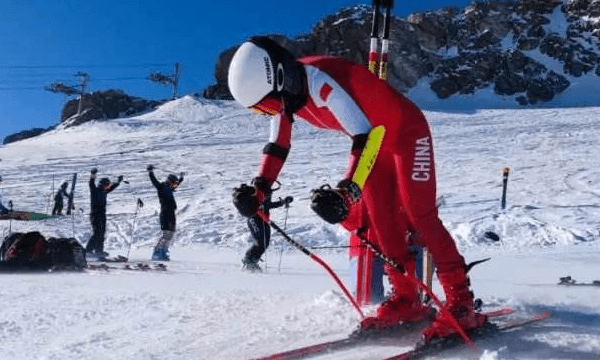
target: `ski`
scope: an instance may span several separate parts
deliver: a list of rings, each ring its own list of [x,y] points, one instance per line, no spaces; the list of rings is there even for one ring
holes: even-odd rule
[[[341,339],[319,343],[303,347],[261,357],[251,358],[246,360],[281,360],[304,359],[309,357],[349,348],[356,346],[363,345],[376,342],[384,337],[389,339],[391,337],[396,339],[414,333],[417,329],[421,329],[430,322],[425,322],[406,325],[401,325],[385,332],[370,332],[366,333],[360,332],[354,333],[347,337]]]
[[[594,280],[590,283],[579,283],[570,276],[565,276],[567,277],[560,277],[558,285],[569,286],[600,286],[600,280]]]
[[[115,257],[100,257],[96,259],[95,260],[95,261],[107,263],[112,263],[116,262],[120,263],[127,262],[128,260],[128,258],[124,256],[120,255],[119,255]]]
[[[400,325],[384,332],[375,331],[357,332],[353,333],[347,337],[340,339],[324,342],[303,347],[282,352],[260,357],[247,359],[248,360],[283,360],[304,359],[308,357],[315,356],[339,350],[347,349],[356,346],[376,343],[384,338],[388,339],[392,338],[397,339],[415,332],[416,330],[424,328],[429,322],[425,321],[420,323]]]
[[[120,255],[113,257],[102,257],[95,259],[88,259],[88,270],[143,270],[167,270],[167,266],[162,263],[157,263],[141,261],[130,261],[127,257]]]
[[[411,360],[420,359],[426,356],[438,354],[444,351],[465,346],[464,340],[457,336],[451,336],[451,337],[435,339],[427,344],[419,345],[413,349],[403,353],[384,359],[385,360]],[[542,312],[528,318],[513,319],[508,321],[499,323],[491,322],[480,328],[468,333],[473,340],[479,340],[500,335],[508,331],[530,325],[548,319],[550,314]]]
[[[145,263],[141,262],[139,263],[125,263],[121,265],[110,265],[106,263],[88,263],[86,270],[99,270],[109,272],[107,271],[116,270],[142,271],[168,271],[167,265],[161,263],[153,264]]]
[[[376,331],[357,331],[345,338],[319,343],[278,353],[273,354],[261,357],[252,358],[246,360],[285,360],[302,359],[327,353],[346,349],[361,345],[376,344],[382,341],[393,339],[394,340],[414,333],[419,330],[421,330],[429,324],[429,320],[421,323],[407,324],[401,325],[392,329]],[[503,308],[483,313],[490,318],[494,318],[512,314],[514,310],[510,308]]]
[[[66,215],[71,215],[72,211],[74,207],[74,194],[77,177],[77,173],[73,173],[70,192],[68,198]]]
[[[49,219],[57,217],[54,215],[50,215],[41,213],[22,211],[12,211],[5,214],[0,215],[0,220],[8,220],[29,221],[33,221]]]

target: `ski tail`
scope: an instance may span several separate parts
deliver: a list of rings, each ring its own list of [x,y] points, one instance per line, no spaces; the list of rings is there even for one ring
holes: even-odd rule
[[[511,330],[520,328],[535,324],[548,319],[551,315],[545,312],[542,312],[527,318],[521,318],[513,319],[503,322],[497,323],[491,322],[481,328],[472,331],[470,334],[475,341],[500,335]],[[463,341],[457,336],[443,338],[439,338],[431,342],[424,345],[419,345],[413,349],[403,353],[383,359],[386,360],[414,360],[442,353],[443,351],[458,348],[465,345]]]
[[[74,207],[74,194],[77,177],[77,173],[73,173],[71,184],[71,188],[69,194],[66,214],[70,216],[72,212],[72,208]]]
[[[312,356],[316,356],[327,352],[331,352],[348,349],[368,344],[372,341],[376,341],[382,337],[398,339],[408,335],[413,334],[421,329],[429,323],[427,320],[421,323],[403,324],[389,331],[384,330],[377,332],[368,331],[364,332],[358,331],[353,333],[347,337],[331,341],[323,342],[260,357],[250,358],[245,360],[286,360],[303,359]],[[483,313],[489,318],[497,318],[510,315],[514,313],[513,309],[507,307],[485,312]]]

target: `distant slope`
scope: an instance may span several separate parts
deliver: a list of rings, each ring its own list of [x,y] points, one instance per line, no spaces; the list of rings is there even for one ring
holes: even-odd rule
[[[72,236],[85,243],[90,237],[88,180],[90,168],[98,167],[100,177],[107,176],[114,180],[122,174],[128,182],[109,195],[107,247],[111,252],[123,252],[133,239],[134,246],[153,245],[159,232],[158,217],[159,206],[156,193],[147,176],[146,168],[149,163],[157,166],[156,175],[161,181],[170,173],[185,172],[185,180],[176,193],[178,221],[176,247],[204,243],[245,248],[248,234],[244,218],[238,215],[231,202],[231,190],[243,182],[249,183],[256,174],[262,150],[269,137],[269,118],[252,114],[232,101],[215,101],[188,96],[162,105],[153,112],[141,116],[110,121],[92,121],[76,127],[59,127],[40,136],[0,147],[0,153],[4,203],[13,200],[15,210],[47,212],[51,209],[53,191],[75,171],[79,174],[75,203],[77,208],[75,217],[39,222],[12,222],[12,231],[39,230],[48,235]],[[597,221],[600,216],[600,191],[594,186],[600,179],[600,174],[595,165],[597,142],[600,132],[596,124],[600,112],[599,108],[536,110],[490,110],[467,113],[427,112],[434,136],[439,194],[446,199],[440,214],[461,248],[500,246],[509,249],[592,243],[598,240]],[[336,133],[314,130],[301,121],[294,123],[292,150],[280,176],[281,190],[275,192],[275,197],[292,195],[295,199],[287,216],[284,210],[273,211],[273,220],[286,225],[290,234],[307,245],[347,245],[345,230],[322,222],[309,208],[309,191],[326,183],[336,184],[344,172],[351,143],[349,139]],[[505,165],[511,168],[507,210],[499,211],[501,170]],[[138,214],[135,234],[131,233],[137,197],[146,204]],[[503,241],[494,243],[484,235],[488,230],[497,233]],[[3,222],[0,226],[7,232],[9,223]]]

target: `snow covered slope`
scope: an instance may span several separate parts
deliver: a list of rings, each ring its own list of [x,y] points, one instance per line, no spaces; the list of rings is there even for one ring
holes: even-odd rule
[[[46,236],[74,236],[85,244],[90,237],[88,171],[97,166],[100,177],[123,175],[128,182],[109,195],[106,248],[112,253],[125,255],[131,242],[131,259],[147,259],[158,235],[158,200],[145,171],[147,164],[155,164],[157,178],[163,179],[170,173],[186,172],[185,179],[176,194],[178,229],[168,273],[148,273],[119,271],[70,274],[28,274],[2,275],[0,322],[0,359],[242,359],[349,334],[357,324],[355,314],[328,276],[313,262],[275,237],[263,264],[267,271],[259,275],[240,272],[240,260],[248,244],[245,222],[231,204],[230,192],[236,186],[253,178],[269,131],[268,119],[248,112],[232,102],[199,99],[188,96],[166,104],[154,112],[134,118],[92,122],[73,128],[55,130],[38,137],[0,147],[0,173],[3,178],[3,202],[13,201],[15,210],[50,212],[53,191],[77,171],[76,216],[37,222],[0,222],[0,232],[40,230]],[[550,311],[554,316],[537,331],[527,330],[481,344],[482,359],[596,359],[600,357],[600,306],[594,300],[600,288],[557,288],[558,277],[569,274],[582,281],[600,278],[599,248],[600,230],[600,177],[598,148],[600,107],[533,110],[485,110],[467,113],[427,112],[433,133],[440,196],[445,199],[440,214],[469,261],[492,255],[492,260],[472,270],[473,289],[489,308],[510,305],[526,314],[541,310]],[[273,211],[273,220],[285,226],[290,235],[308,247],[347,245],[344,231],[321,221],[309,210],[309,191],[325,183],[335,184],[343,173],[351,141],[337,134],[317,131],[297,121],[290,155],[280,178],[283,187],[274,196],[295,196],[287,218],[284,210]],[[407,340],[394,347],[323,356],[322,359],[378,359],[412,345]],[[348,276],[345,249],[316,251],[342,276]],[[511,167],[506,210],[500,210],[501,174],[503,166]],[[137,198],[146,204],[138,213],[134,233],[132,229]],[[502,241],[494,242],[484,235],[489,231],[497,233]],[[465,354],[449,353],[438,358],[461,359]]]

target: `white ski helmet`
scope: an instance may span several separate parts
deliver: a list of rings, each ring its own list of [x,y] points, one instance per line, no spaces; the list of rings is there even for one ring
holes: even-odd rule
[[[287,50],[268,37],[261,36],[251,38],[240,46],[234,55],[229,66],[228,79],[229,89],[235,100],[247,108],[255,105],[268,95],[280,98],[297,96],[303,94],[305,74],[303,66],[295,61],[295,57]]]

